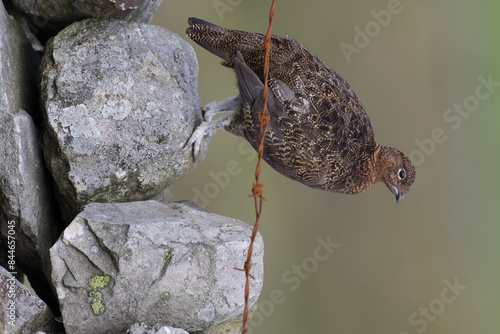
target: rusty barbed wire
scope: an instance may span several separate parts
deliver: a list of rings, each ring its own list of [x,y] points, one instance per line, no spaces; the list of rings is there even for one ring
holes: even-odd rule
[[[252,266],[251,261],[254,242],[258,231],[259,223],[262,212],[262,205],[265,200],[263,196],[263,186],[260,182],[261,165],[264,148],[264,139],[268,128],[268,124],[270,117],[267,110],[268,87],[267,83],[269,71],[269,58],[271,47],[271,35],[275,9],[275,0],[273,0],[272,3],[269,16],[269,25],[264,44],[265,55],[264,62],[264,79],[263,102],[263,110],[259,114],[259,119],[261,130],[261,135],[258,153],[258,160],[255,173],[255,183],[253,184],[251,197],[253,197],[256,211],[256,219],[252,233],[251,240],[248,250],[247,257],[243,269],[246,275],[245,292],[245,307],[243,317],[243,327],[242,334],[247,334],[247,329],[249,306],[249,279],[253,278],[250,272]]]

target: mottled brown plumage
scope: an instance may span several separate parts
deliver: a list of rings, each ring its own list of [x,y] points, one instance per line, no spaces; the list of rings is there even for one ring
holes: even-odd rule
[[[267,104],[270,116],[269,127],[265,137],[263,159],[278,172],[292,179],[314,188],[342,193],[355,194],[363,191],[380,181],[385,183],[400,202],[409,190],[415,178],[415,168],[408,158],[396,149],[379,145],[375,141],[369,118],[357,96],[344,79],[324,64],[319,58],[293,38],[272,36],[268,85],[270,89]],[[207,126],[192,137],[213,132],[220,127],[237,135],[244,136],[257,150],[261,136],[257,112],[263,109],[264,53],[263,45],[265,36],[261,34],[225,29],[202,20],[190,17],[187,35],[202,47],[223,59],[222,65],[235,69],[240,95],[240,108],[229,118],[220,120],[218,125]],[[195,142],[193,137],[188,144]]]

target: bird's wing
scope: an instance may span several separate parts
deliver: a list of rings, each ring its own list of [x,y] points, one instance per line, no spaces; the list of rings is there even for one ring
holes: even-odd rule
[[[255,139],[260,138],[259,117],[259,113],[262,112],[264,104],[263,101],[263,95],[264,85],[257,75],[247,66],[240,52],[237,52],[234,61],[234,68],[236,75],[241,99],[244,106],[251,109],[251,118],[244,120],[248,123],[246,127],[259,132],[255,134]],[[274,129],[277,131],[274,135],[278,140],[284,140],[278,128],[274,126],[277,119],[282,116],[285,115],[283,106],[272,90],[268,90],[267,109],[270,116],[270,121],[269,128]]]
[[[280,80],[270,79],[269,84],[267,107],[270,117],[269,124],[265,139],[265,160],[273,168],[284,175],[299,180],[306,185],[318,187],[324,183],[322,169],[323,163],[319,152],[306,146],[307,138],[311,136],[310,130],[305,127],[301,127],[294,119],[301,114],[309,107],[309,103],[306,99],[296,96],[293,90]],[[258,77],[246,64],[241,55],[238,51],[234,60],[234,67],[243,104],[250,108],[251,112],[246,114],[246,131],[252,133],[246,137],[257,150],[260,137],[260,131],[258,115],[263,110],[263,93],[264,85]]]

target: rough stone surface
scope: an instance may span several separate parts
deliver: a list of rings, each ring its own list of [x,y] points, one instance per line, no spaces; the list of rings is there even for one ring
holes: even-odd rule
[[[59,235],[58,228],[57,205],[52,195],[50,182],[42,158],[37,131],[31,118],[25,111],[21,110],[16,114],[0,113],[0,127],[12,129],[8,131],[0,131],[0,154],[3,158],[0,173],[0,209],[1,231],[2,235],[7,242],[9,237],[16,243],[15,252],[16,262],[30,279],[33,283],[34,289],[53,307],[57,307],[49,286],[50,272],[49,250],[55,242]]]
[[[189,334],[189,333],[182,329],[166,326],[161,325],[149,326],[143,323],[139,324],[133,324],[126,333],[129,334]]]
[[[30,44],[13,18],[8,15],[2,2],[0,2],[0,98],[0,109],[3,113],[7,112],[16,113],[19,109],[23,109],[27,111],[32,115],[37,110],[36,77],[36,73],[38,65],[38,56],[32,49]]]
[[[0,266],[0,333],[9,334],[34,333],[37,331],[42,331],[54,333],[59,327],[55,321],[52,313],[46,304],[12,276],[9,272]]]
[[[91,203],[71,223],[50,251],[53,270],[52,280],[56,288],[67,333],[122,333],[133,324],[143,322],[148,325],[163,324],[193,332],[207,333],[211,327],[241,316],[244,305],[244,272],[233,269],[244,265],[252,227],[234,219],[224,217],[204,211],[191,202],[165,204],[152,201],[109,204]],[[254,247],[252,274],[255,278],[250,281],[250,303],[254,303],[261,291],[263,280],[263,241],[259,234]]]
[[[111,18],[140,23],[147,23],[152,19],[153,15],[160,5],[163,0],[60,0],[46,0],[42,1],[34,0],[11,0],[12,4],[30,17],[37,30],[47,31],[48,35],[56,33],[68,25],[74,22],[89,18]]]
[[[179,151],[199,122],[201,114],[197,90],[197,62],[193,49],[177,35],[159,27],[113,20],[102,20],[92,19],[72,24],[48,42],[41,64],[41,98],[44,111],[44,127],[43,146],[46,161],[56,182],[63,217],[68,223],[89,202],[121,202],[150,199],[194,168],[191,150]]]
[[[55,300],[51,295],[46,278],[50,278],[49,257],[49,249],[59,236],[57,206],[52,194],[50,176],[44,166],[39,137],[32,116],[36,119],[39,114],[37,103],[36,77],[38,57],[22,34],[13,19],[7,15],[0,1],[0,130],[0,154],[1,158],[0,179],[0,227],[3,238],[14,237],[16,242],[16,262],[29,277],[40,296],[50,303],[50,299]]]

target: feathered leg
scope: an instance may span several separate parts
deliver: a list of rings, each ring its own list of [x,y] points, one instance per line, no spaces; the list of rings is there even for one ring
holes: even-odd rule
[[[202,108],[203,121],[195,130],[189,139],[184,145],[182,149],[185,150],[192,146],[193,148],[193,156],[195,161],[199,160],[199,155],[201,144],[205,138],[210,139],[213,134],[218,130],[228,128],[232,121],[237,117],[240,112],[240,103],[239,96],[235,96],[224,100],[220,102],[211,102]],[[212,121],[212,119],[216,114],[223,113],[227,113],[231,111],[231,113]]]

